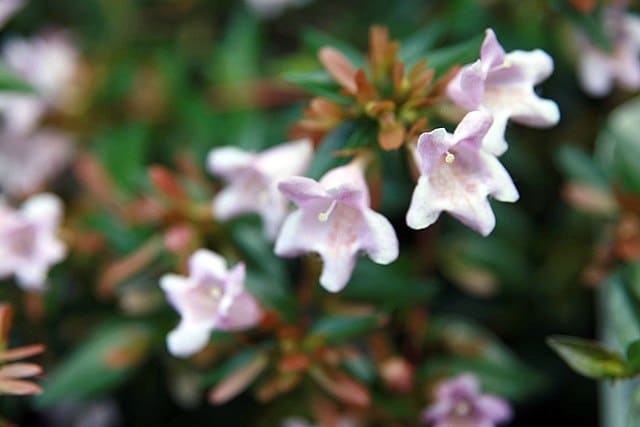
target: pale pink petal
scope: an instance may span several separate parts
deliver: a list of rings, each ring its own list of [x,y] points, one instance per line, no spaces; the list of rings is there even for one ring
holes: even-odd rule
[[[212,149],[209,153],[207,159],[207,165],[209,170],[214,174],[227,178],[231,178],[239,169],[248,167],[255,158],[255,154],[243,150],[235,147],[222,147],[220,148]]]
[[[509,68],[518,69],[523,75],[531,84],[535,85],[547,79],[552,73],[554,69],[554,65],[552,57],[544,51],[539,49],[529,51],[516,50],[509,53],[505,59]]]
[[[436,194],[429,182],[429,177],[421,176],[413,193],[411,202],[406,217],[406,222],[409,227],[417,230],[426,228],[436,222],[443,209],[439,204],[439,201],[435,199]]]
[[[491,176],[489,192],[496,200],[504,202],[516,202],[519,198],[519,193],[514,184],[512,179],[502,164],[493,156],[482,153],[480,155],[484,157],[484,164],[486,165]]]
[[[367,233],[367,237],[361,246],[375,263],[386,265],[396,260],[399,254],[399,247],[398,240],[392,225],[384,216],[371,210],[368,210],[363,213],[364,220],[368,229]]]
[[[320,197],[329,197],[329,195],[321,184],[311,178],[295,176],[280,182],[278,186],[280,192],[295,203],[300,206],[304,205],[308,201],[314,200]]]
[[[480,385],[478,380],[474,375],[466,373],[467,374],[462,374],[452,379],[439,384],[436,390],[436,395],[438,399],[448,399],[460,396],[466,398],[474,397],[480,394]]]
[[[256,160],[256,167],[265,174],[274,177],[280,177],[284,178],[303,174],[310,164],[313,154],[313,145],[311,140],[307,139],[298,140],[278,145],[260,153]]]
[[[254,326],[260,322],[262,315],[262,310],[253,296],[247,292],[243,292],[234,300],[227,313],[226,325],[229,330],[242,330],[250,328]]]
[[[484,91],[484,86],[485,72],[480,61],[474,63],[463,67],[456,75],[449,84],[447,88],[447,95],[457,104],[468,110],[472,110],[476,109],[481,105]]]
[[[213,202],[213,211],[214,217],[220,220],[227,220],[242,214],[255,212],[257,204],[259,203],[258,194],[250,194],[244,191],[242,186],[230,185],[217,194]]]
[[[32,95],[8,92],[0,93],[0,114],[2,117],[2,126],[3,132],[15,135],[24,135],[33,131],[37,126],[38,122],[46,111],[46,104],[42,99],[36,96]]]
[[[323,176],[319,181],[320,185],[329,190],[332,195],[337,197],[341,200],[350,204],[358,205],[363,208],[368,207],[370,203],[368,188],[364,176],[363,169],[364,165],[358,161],[354,161],[349,164],[332,169]]]
[[[167,337],[167,345],[170,353],[177,357],[188,357],[196,353],[206,346],[210,335],[210,329],[196,323],[181,321],[177,328],[170,332]]]
[[[510,112],[504,110],[493,112],[493,121],[491,126],[482,141],[482,148],[488,152],[498,157],[508,150],[508,145],[505,139],[505,134]]]
[[[330,292],[338,292],[346,286],[351,276],[355,266],[356,258],[356,254],[348,255],[336,256],[332,254],[325,253],[322,254],[323,264],[323,269],[319,280],[321,285]]]
[[[485,30],[485,38],[481,47],[481,51],[480,55],[483,66],[488,70],[503,63],[505,59],[505,51],[499,43],[494,31],[490,28]]]
[[[448,399],[436,401],[433,405],[428,407],[426,411],[423,412],[422,417],[423,422],[428,423],[433,423],[445,418],[450,413],[453,408],[452,401]]]
[[[41,224],[46,224],[51,227],[55,227],[61,220],[63,212],[63,203],[59,197],[50,193],[41,193],[30,198],[22,205],[21,210],[25,218],[31,221],[35,221]]]
[[[15,363],[0,367],[0,378],[22,378],[40,375],[43,371],[42,367],[39,365],[31,363]]]
[[[480,111],[472,111],[463,118],[454,131],[453,138],[457,143],[467,142],[475,146],[479,146],[483,136],[487,133],[492,124],[493,120],[490,114]]]
[[[420,135],[416,149],[416,152],[419,166],[422,174],[429,174],[431,170],[441,162],[445,153],[456,143],[449,133],[441,127],[430,132],[427,132]]]
[[[512,410],[508,403],[499,397],[486,394],[488,395],[483,395],[478,398],[475,403],[476,408],[482,412],[485,416],[495,423],[499,423],[507,421],[512,417]]]
[[[204,249],[199,249],[189,258],[189,271],[192,278],[196,281],[205,280],[209,277],[220,278],[225,276],[227,272],[226,261],[219,255],[211,251]]]

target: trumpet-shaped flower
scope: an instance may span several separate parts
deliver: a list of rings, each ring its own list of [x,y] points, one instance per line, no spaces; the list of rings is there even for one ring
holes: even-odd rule
[[[226,220],[247,213],[256,213],[260,215],[269,238],[274,239],[287,213],[287,200],[278,190],[278,182],[282,179],[301,174],[305,172],[312,158],[313,148],[310,140],[303,139],[275,146],[260,153],[248,152],[235,147],[224,147],[211,150],[208,156],[208,167],[213,174],[220,176],[229,182],[228,186],[218,194],[213,203],[214,216],[219,219]]]
[[[230,331],[248,329],[258,324],[263,313],[254,297],[244,288],[245,274],[245,266],[241,262],[228,271],[225,259],[213,252],[205,249],[200,249],[189,258],[189,278],[173,274],[167,274],[161,278],[160,284],[171,304],[181,316],[180,324],[166,337],[169,350],[174,356],[187,357],[196,353],[205,346],[212,330]]]
[[[549,127],[558,123],[560,116],[556,102],[538,97],[534,90],[534,86],[546,79],[553,72],[553,59],[543,50],[505,52],[491,29],[487,29],[479,60],[462,68],[447,87],[448,96],[458,105],[470,111],[481,110],[490,112],[495,120],[484,140],[484,148],[494,154],[500,155],[506,151],[507,145],[504,134],[508,120],[535,127]]]
[[[370,201],[368,189],[363,174],[362,167],[357,161],[351,164],[333,169],[323,176],[319,182],[305,177],[293,177],[280,183],[279,187],[283,194],[300,208],[289,215],[283,225],[275,245],[275,253],[280,256],[295,256],[308,252],[317,252],[323,260],[323,268],[319,283],[331,292],[337,292],[347,284],[360,251],[366,252],[373,261],[380,264],[389,264],[398,257],[398,241],[392,226],[384,216],[370,209]]]
[[[414,191],[406,219],[409,226],[415,229],[423,229],[435,222],[442,211],[448,212],[462,222],[485,236],[491,232],[495,225],[495,217],[486,196],[490,195],[500,201],[513,202],[520,198],[510,176],[494,155],[484,151],[481,147],[483,139],[491,127],[492,119],[488,113],[477,111],[466,114],[452,135],[441,128],[421,135],[418,142],[416,156],[421,175]]]
[[[489,394],[481,394],[477,378],[470,374],[463,374],[440,384],[436,387],[434,404],[427,408],[423,414],[423,422],[434,427],[491,427],[509,420],[513,414],[508,403],[500,397]]]
[[[627,14],[620,8],[610,8],[605,11],[604,29],[605,33],[609,34],[612,42],[612,50],[607,52],[597,46],[583,33],[577,33],[577,43],[581,53],[579,60],[578,75],[581,86],[589,95],[596,97],[604,96],[611,91],[615,82],[625,89],[632,90],[640,89],[640,19],[637,15]]]
[[[57,238],[56,234],[62,215],[63,206],[61,200],[53,194],[39,194],[28,199],[18,211],[5,205],[0,206],[0,279],[14,274],[19,284],[23,287],[30,290],[41,290],[45,283],[50,266],[61,261],[65,257],[66,249],[64,243]]]

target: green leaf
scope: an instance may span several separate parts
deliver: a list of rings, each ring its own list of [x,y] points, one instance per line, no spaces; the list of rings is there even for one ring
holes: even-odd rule
[[[606,174],[594,160],[582,150],[572,146],[565,145],[560,147],[556,154],[556,161],[559,166],[570,179],[577,182],[591,185],[600,188],[609,188]]]
[[[223,363],[215,367],[206,375],[202,377],[201,384],[206,387],[214,385],[218,383],[233,373],[238,371],[244,367],[249,365],[256,360],[264,356],[264,352],[254,348],[241,350]]]
[[[384,310],[412,306],[430,300],[439,289],[438,284],[435,280],[425,280],[417,278],[414,273],[415,263],[411,258],[401,255],[394,263],[384,266],[374,263],[367,259],[361,259],[357,264],[349,284],[341,293],[344,297],[379,304]]]
[[[626,418],[627,420],[626,427],[640,427],[640,385],[634,390],[633,395],[629,401],[629,407]]]
[[[603,285],[604,300],[621,348],[624,349],[633,342],[640,339],[640,308],[635,298],[627,285],[626,278],[624,272],[620,272],[611,276]]]
[[[340,87],[327,72],[323,70],[307,71],[308,72],[294,71],[286,72],[281,75],[281,78],[301,88],[314,95],[323,97],[340,104],[347,104],[352,102],[350,98],[339,93]]]
[[[640,372],[640,339],[633,342],[628,346],[626,351],[627,355],[627,366],[629,371],[632,376]]]
[[[32,87],[19,77],[17,76],[7,68],[5,64],[0,63],[0,91],[11,91],[18,92],[33,93],[34,91]]]
[[[548,345],[576,372],[587,377],[597,379],[606,379],[623,378],[627,376],[627,371],[625,362],[621,354],[605,347],[597,342],[573,337],[555,336],[547,339]]]
[[[444,21],[432,21],[424,27],[403,40],[400,45],[399,58],[409,67],[424,57],[426,52],[433,47],[436,43],[445,33],[447,26]]]
[[[140,323],[110,322],[97,329],[88,340],[83,343],[69,356],[64,358],[61,364],[54,368],[48,375],[43,384],[44,393],[36,397],[36,404],[40,407],[48,407],[66,399],[86,399],[108,393],[127,379],[134,369],[142,360],[149,348],[152,337],[151,329]]]
[[[383,318],[379,315],[349,316],[336,316],[322,317],[312,328],[307,339],[310,344],[319,343],[338,344],[361,336],[367,334],[381,325]]]
[[[470,40],[454,45],[432,51],[426,54],[426,58],[430,67],[436,69],[440,75],[454,65],[462,65],[473,61],[479,57],[481,44],[484,37],[479,36]]]

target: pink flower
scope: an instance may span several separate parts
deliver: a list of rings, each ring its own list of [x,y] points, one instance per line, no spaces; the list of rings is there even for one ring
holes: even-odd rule
[[[480,393],[478,381],[472,374],[464,374],[437,385],[435,392],[436,401],[423,414],[423,422],[435,427],[491,427],[509,420],[512,416],[511,408],[505,400],[493,395]]]
[[[0,27],[4,26],[4,25],[18,10],[24,6],[24,0],[0,0]]]
[[[460,123],[452,135],[441,128],[422,134],[419,138],[416,155],[421,175],[414,191],[406,219],[408,226],[415,229],[423,229],[435,222],[442,211],[448,212],[462,222],[485,236],[491,232],[495,225],[495,217],[486,196],[490,195],[500,201],[513,202],[520,198],[510,176],[494,155],[484,151],[480,146],[491,125],[492,119],[488,113],[476,111],[467,114]]]
[[[398,257],[398,241],[392,226],[384,216],[371,210],[369,194],[364,178],[361,164],[356,161],[348,165],[333,169],[323,176],[319,182],[305,177],[293,177],[282,182],[279,187],[283,194],[297,205],[299,209],[290,214],[285,221],[275,244],[275,253],[280,256],[294,256],[309,252],[319,253],[324,263],[319,283],[331,292],[336,292],[344,288],[350,278],[359,252],[365,251],[373,261],[379,264],[387,264],[392,262]]]
[[[269,238],[274,239],[287,213],[287,201],[278,190],[278,182],[282,179],[301,174],[305,172],[311,160],[313,152],[311,140],[303,139],[279,145],[259,153],[248,152],[234,147],[224,147],[211,150],[208,156],[208,168],[214,174],[222,177],[229,182],[229,186],[219,193],[214,201],[213,208],[214,216],[219,219],[226,220],[247,213],[256,213],[260,215]]]
[[[486,150],[499,156],[507,150],[507,144],[503,137],[508,119],[523,124],[536,127],[549,127],[558,123],[560,115],[558,107],[553,101],[539,98],[534,91],[534,86],[547,78],[553,72],[553,60],[546,52],[539,50],[527,52],[519,50],[506,54],[497,40],[494,31],[488,28],[481,50],[481,59],[462,68],[450,83],[447,89],[448,96],[458,105],[468,110],[482,110],[491,113],[494,119],[492,127],[485,137],[483,144]]]
[[[65,32],[49,32],[28,40],[24,39],[11,39],[4,46],[2,52],[2,58],[10,70],[23,79],[35,89],[35,94],[12,92],[3,92],[0,96],[0,111],[4,117],[4,133],[26,133],[34,129],[38,121],[48,108],[59,105],[68,92],[75,72],[77,61],[77,51]]]
[[[205,249],[200,249],[191,256],[189,262],[189,277],[167,274],[161,278],[160,283],[170,303],[181,315],[180,324],[166,337],[169,350],[174,356],[187,357],[196,353],[205,346],[212,330],[234,331],[251,328],[260,322],[262,311],[254,297],[244,288],[245,268],[244,263],[240,263],[230,270],[227,270],[226,261],[216,253]]]
[[[31,290],[43,290],[49,268],[64,259],[66,252],[65,244],[55,235],[61,220],[63,207],[62,202],[58,197],[52,194],[38,194],[28,199],[18,211],[5,205],[0,205],[0,278],[4,278],[14,274],[18,282],[23,288]]]
[[[610,36],[612,43],[612,52],[606,52],[593,43],[584,33],[577,33],[577,43],[581,53],[579,61],[578,75],[581,86],[590,96],[599,97],[607,95],[612,89],[615,82],[625,89],[630,90],[640,90],[640,18],[631,14],[625,14],[621,8],[611,8],[605,10],[604,31]]]
[[[30,194],[40,189],[47,181],[60,173],[70,160],[72,155],[72,144],[70,138],[65,134],[52,130],[44,130],[33,133],[0,135],[0,188],[4,193],[14,196],[22,196]]]

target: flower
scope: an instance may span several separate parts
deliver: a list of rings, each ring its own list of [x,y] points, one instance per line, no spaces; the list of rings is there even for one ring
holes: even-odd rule
[[[481,50],[481,58],[475,62],[464,66],[447,87],[447,94],[455,103],[469,111],[476,110],[489,111],[495,120],[483,143],[485,149],[496,155],[500,155],[506,151],[507,144],[503,137],[508,119],[523,124],[536,127],[549,127],[557,124],[560,116],[558,106],[552,101],[538,97],[534,90],[534,86],[547,78],[553,72],[553,60],[545,51],[537,50],[527,52],[517,50],[506,54],[497,40],[494,31],[488,28]]]
[[[247,213],[257,213],[261,216],[268,237],[274,239],[287,213],[287,201],[277,189],[279,180],[304,173],[310,163],[313,153],[313,149],[311,141],[307,139],[302,139],[276,146],[259,153],[248,152],[235,147],[224,147],[211,150],[207,159],[209,170],[214,174],[222,177],[231,184],[218,194],[213,203],[214,216],[219,219],[226,220]]]
[[[5,193],[12,196],[22,196],[30,194],[41,188],[46,181],[59,174],[71,159],[73,152],[72,142],[69,136],[61,132],[49,129],[45,129],[33,133],[17,134],[6,133],[0,136],[0,189]]]
[[[437,385],[435,392],[436,402],[425,410],[422,416],[423,422],[436,427],[491,427],[509,420],[513,414],[507,402],[499,397],[489,394],[480,394],[478,380],[472,374],[464,374]]]
[[[0,205],[0,278],[4,278],[14,274],[22,287],[29,290],[43,290],[49,268],[64,259],[66,252],[65,244],[55,235],[62,217],[63,205],[61,200],[53,194],[43,193],[30,197],[18,211],[5,205]]]
[[[452,135],[441,128],[422,134],[419,139],[416,151],[416,156],[421,175],[415,188],[406,218],[408,226],[415,229],[423,229],[435,222],[442,211],[446,211],[468,226],[485,236],[491,232],[495,225],[495,217],[487,198],[488,194],[503,202],[514,202],[520,197],[510,176],[494,155],[484,151],[481,147],[482,141],[491,126],[492,118],[488,113],[477,111],[466,114]]]
[[[325,174],[319,181],[304,177],[293,177],[281,182],[278,189],[300,208],[287,216],[275,244],[275,253],[280,256],[294,256],[307,252],[317,252],[323,259],[323,268],[319,283],[331,292],[337,292],[347,284],[355,264],[359,251],[365,251],[373,261],[379,264],[389,264],[398,257],[398,241],[392,226],[384,216],[370,209],[370,197],[363,174],[361,162],[356,160],[348,165],[336,168]]]
[[[21,8],[24,6],[24,0],[0,0],[0,28]]]
[[[640,18],[631,14],[625,14],[621,8],[609,8],[604,11],[604,32],[609,35],[612,43],[612,48],[610,52],[605,51],[593,43],[585,33],[576,32],[577,43],[581,53],[579,60],[578,72],[579,82],[586,93],[595,97],[601,97],[607,95],[612,89],[615,81],[622,87],[629,90],[640,90]]]
[[[240,263],[230,270],[227,270],[226,262],[220,255],[205,249],[199,249],[189,258],[189,278],[173,274],[164,275],[159,282],[170,303],[181,315],[180,324],[166,337],[169,350],[174,356],[187,357],[196,353],[205,346],[212,330],[234,331],[250,328],[258,324],[263,313],[254,297],[244,289],[245,271],[244,263]]]
[[[68,93],[75,72],[77,60],[77,51],[65,32],[59,31],[44,33],[29,40],[16,38],[10,40],[4,45],[1,56],[9,69],[23,79],[34,88],[36,94],[13,92],[9,91],[0,94],[0,111],[4,117],[3,131],[13,133],[25,133],[33,129],[38,121],[48,108],[59,105]]]

